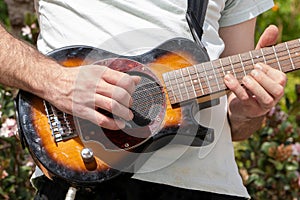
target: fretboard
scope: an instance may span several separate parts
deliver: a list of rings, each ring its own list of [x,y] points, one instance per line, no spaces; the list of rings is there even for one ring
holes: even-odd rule
[[[163,74],[163,78],[169,98],[171,104],[173,105],[212,94],[222,92],[228,89],[224,82],[224,76],[229,73],[235,76],[241,84],[241,82],[243,77],[251,72],[255,63],[261,62],[269,65],[274,68],[286,73],[296,70],[300,68],[300,39],[297,39],[274,46],[251,51],[244,53],[223,58],[216,60],[195,65],[168,72]]]

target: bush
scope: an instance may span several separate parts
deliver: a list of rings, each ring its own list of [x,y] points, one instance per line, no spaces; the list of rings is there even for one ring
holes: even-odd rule
[[[10,88],[0,86],[0,129],[0,194],[0,199],[32,199],[33,195],[33,189],[30,185],[29,177],[31,176],[34,164],[31,159],[30,155],[27,151],[23,150],[17,137],[16,138],[17,126],[15,118],[13,98],[16,91]]]
[[[300,195],[300,169],[299,165],[300,157],[300,133],[299,124],[300,115],[291,115],[293,111],[299,113],[300,110],[299,103],[295,103],[290,109],[288,114],[281,110],[280,106],[276,106],[268,115],[264,128],[258,131],[248,140],[236,145],[236,157],[239,168],[245,184],[250,194],[253,199],[268,199],[272,200],[279,199],[297,199]]]

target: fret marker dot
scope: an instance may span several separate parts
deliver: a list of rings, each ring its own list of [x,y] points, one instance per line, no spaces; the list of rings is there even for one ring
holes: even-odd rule
[[[182,84],[180,84],[180,87],[183,88],[185,86]]]
[[[199,82],[197,80],[193,80],[194,84],[195,83]]]
[[[207,78],[212,79],[213,79],[213,77],[211,75]]]

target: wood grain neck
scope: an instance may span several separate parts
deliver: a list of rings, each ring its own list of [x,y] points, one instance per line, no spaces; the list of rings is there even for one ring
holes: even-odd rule
[[[286,73],[300,69],[300,39],[296,39],[288,42],[278,44],[278,45],[255,50],[240,54],[222,58],[220,59],[191,66],[168,72],[163,74],[163,77],[169,97],[170,103],[173,105],[194,99],[221,92],[228,89],[224,82],[224,76],[229,73],[233,74],[238,80],[241,83],[242,78],[249,73],[254,68],[253,65],[260,62],[267,64],[274,68]]]

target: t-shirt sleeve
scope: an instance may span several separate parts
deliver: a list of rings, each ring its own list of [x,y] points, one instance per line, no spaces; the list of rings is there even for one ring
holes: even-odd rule
[[[232,25],[240,23],[251,19],[266,11],[274,6],[274,4],[273,0],[227,0],[225,4],[225,8],[224,9],[221,13],[221,17],[219,21],[220,27],[223,27]]]

